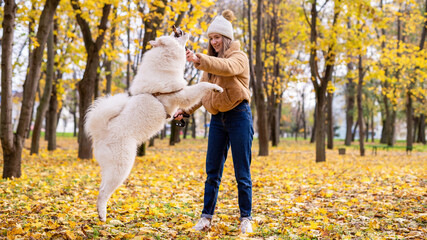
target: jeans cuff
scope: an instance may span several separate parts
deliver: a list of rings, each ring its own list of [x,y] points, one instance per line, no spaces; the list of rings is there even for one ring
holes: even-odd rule
[[[252,217],[253,216],[249,216],[245,217],[240,217],[239,220],[242,221],[245,219],[247,219],[251,221],[253,220]]]
[[[203,218],[204,217],[205,218],[212,219],[213,217],[213,215],[208,214],[204,214],[204,213],[200,216]]]

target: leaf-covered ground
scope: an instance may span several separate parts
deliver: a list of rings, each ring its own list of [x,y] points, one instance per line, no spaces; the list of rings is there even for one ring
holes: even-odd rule
[[[356,149],[348,147],[346,155],[338,155],[337,150],[327,152],[327,163],[314,163],[314,146],[303,142],[283,141],[279,147],[270,149],[270,157],[257,157],[257,147],[255,142],[252,163],[254,234],[246,235],[238,234],[238,219],[237,190],[231,158],[227,161],[220,190],[216,214],[211,231],[199,233],[192,231],[192,227],[199,217],[203,203],[203,191],[205,176],[204,168],[206,140],[185,140],[173,147],[168,146],[166,140],[156,140],[156,146],[148,148],[147,156],[137,159],[131,175],[124,185],[120,187],[110,199],[107,223],[98,221],[95,205],[98,185],[100,181],[99,168],[95,160],[77,160],[75,139],[60,139],[60,149],[52,154],[44,150],[37,156],[29,156],[28,151],[23,152],[23,178],[11,180],[0,180],[0,239],[90,239],[95,238],[112,239],[202,239],[206,238],[231,239],[249,238],[262,239],[425,239],[427,235],[427,152],[414,152],[407,156],[404,151],[379,151],[375,157],[369,150],[366,157],[359,157]]]

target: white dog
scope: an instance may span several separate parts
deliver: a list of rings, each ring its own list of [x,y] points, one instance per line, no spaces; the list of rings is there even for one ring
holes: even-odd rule
[[[204,82],[189,86],[183,77],[186,59],[185,54],[185,45],[189,37],[189,33],[177,38],[170,36],[162,36],[149,43],[154,47],[145,53],[132,84],[129,94],[119,94],[98,98],[89,109],[86,115],[85,127],[86,131],[93,141],[94,155],[100,165],[102,178],[97,203],[98,214],[101,221],[106,221],[107,202],[111,195],[124,181],[128,176],[134,163],[138,146],[160,131],[164,125],[179,108],[188,109],[199,103],[204,95],[209,91],[223,92],[222,88],[217,85]]]

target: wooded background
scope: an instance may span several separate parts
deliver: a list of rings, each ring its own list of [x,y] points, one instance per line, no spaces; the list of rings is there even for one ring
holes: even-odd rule
[[[210,22],[225,9],[233,10],[237,18],[233,23],[235,38],[242,42],[243,49],[249,56],[251,71],[252,106],[259,142],[259,156],[269,155],[269,146],[277,146],[284,130],[307,137],[311,132],[311,141],[316,143],[316,162],[326,161],[325,148],[333,148],[334,133],[333,106],[335,89],[343,89],[345,98],[346,130],[345,145],[351,145],[357,132],[361,156],[365,155],[365,141],[374,141],[374,119],[380,112],[382,129],[380,142],[391,146],[395,144],[397,119],[404,119],[406,131],[406,150],[411,151],[415,142],[426,143],[425,130],[427,107],[426,101],[427,55],[425,44],[427,21],[427,1],[415,0],[384,1],[348,0],[303,1],[293,0],[246,1],[174,0],[123,1],[111,0],[34,0],[20,1],[9,0],[1,2],[2,33],[1,38],[1,141],[4,161],[3,178],[21,177],[21,158],[25,139],[31,137],[31,153],[38,154],[43,125],[49,150],[55,151],[57,124],[64,108],[72,114],[79,145],[78,157],[82,159],[92,158],[91,143],[82,129],[85,112],[96,97],[127,91],[144,53],[151,47],[147,43],[160,35],[170,34],[172,24],[192,34],[188,47],[197,52],[207,52],[207,38],[205,33]],[[316,107],[313,113],[313,127],[309,126],[308,110],[305,106],[308,96],[306,89],[313,89]],[[202,74],[189,63],[186,67],[185,78],[189,84],[197,83]],[[187,128],[181,129],[171,124],[170,145],[177,143],[182,130],[187,134]],[[286,91],[295,91],[297,105],[290,110],[283,96]],[[195,138],[196,122],[194,116],[188,122]],[[303,84],[303,91],[288,87],[296,84]],[[13,122],[13,111],[18,112],[17,122]],[[138,152],[144,155],[145,143]],[[165,130],[158,136],[165,137]],[[205,124],[208,115],[205,110]]]

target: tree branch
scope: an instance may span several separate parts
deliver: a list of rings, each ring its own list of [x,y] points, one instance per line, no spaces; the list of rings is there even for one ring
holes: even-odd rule
[[[325,7],[329,0],[326,0],[325,2],[319,10],[319,12]]]
[[[102,11],[103,11],[103,14],[101,19],[100,24],[98,27],[100,33],[97,38],[95,43],[95,47],[98,49],[100,49],[101,48],[103,44],[103,40],[105,36],[105,34],[107,27],[108,22],[108,18],[111,8],[111,4],[105,4]]]
[[[78,0],[70,0],[71,4],[73,8],[76,12],[76,19],[82,31],[84,43],[85,43],[85,47],[87,52],[89,51],[91,45],[95,43],[94,42],[91,35],[91,31],[88,22],[81,17],[81,8],[79,3]]]
[[[422,33],[420,41],[420,46],[419,44],[420,50],[420,51],[423,50],[426,37],[427,33],[427,16],[425,16],[424,19],[424,21]],[[427,0],[426,0],[425,5],[424,15],[426,15],[427,13]]]
[[[301,3],[302,10],[303,8],[304,15],[308,25],[309,25],[310,29],[312,27],[309,19],[305,9],[304,6],[304,2]]]

